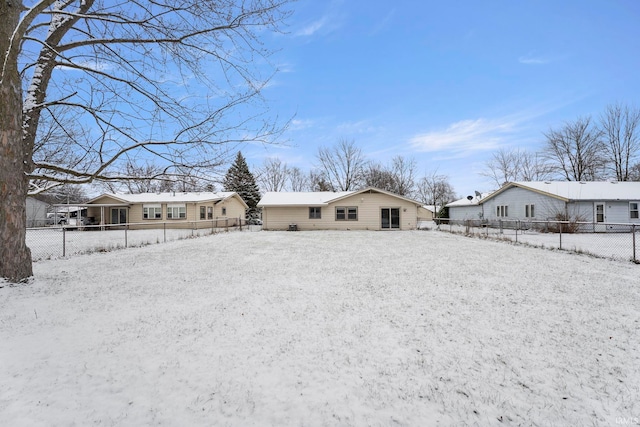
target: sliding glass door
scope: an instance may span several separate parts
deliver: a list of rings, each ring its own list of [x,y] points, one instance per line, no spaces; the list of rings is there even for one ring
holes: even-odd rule
[[[126,224],[127,222],[127,208],[111,208],[111,224]]]
[[[381,229],[400,229],[400,208],[381,208]]]

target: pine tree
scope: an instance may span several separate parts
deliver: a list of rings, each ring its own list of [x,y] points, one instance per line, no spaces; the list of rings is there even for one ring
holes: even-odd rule
[[[253,175],[249,169],[245,159],[239,151],[235,161],[228,170],[223,183],[225,191],[231,191],[235,192],[246,202],[249,207],[246,213],[246,219],[251,220],[259,217],[259,211],[257,207],[260,197],[259,188]]]

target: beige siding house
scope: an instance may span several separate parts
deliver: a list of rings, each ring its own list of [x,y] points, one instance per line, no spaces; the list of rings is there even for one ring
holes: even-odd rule
[[[258,204],[262,211],[263,230],[269,230],[401,230],[416,229],[418,210],[422,203],[388,192],[373,187],[358,191],[334,192],[269,192],[265,194]]]
[[[86,203],[87,215],[95,224],[108,225],[129,223],[141,226],[151,226],[155,223],[169,223],[173,228],[192,227],[198,223],[210,223],[215,220],[227,220],[236,221],[245,219],[245,212],[248,206],[236,192],[207,192],[193,193],[171,192],[169,193],[112,194],[107,193],[99,196]]]
[[[432,220],[437,217],[437,215],[440,209],[440,206],[429,205],[425,205],[418,208],[418,217],[420,221],[428,221]]]

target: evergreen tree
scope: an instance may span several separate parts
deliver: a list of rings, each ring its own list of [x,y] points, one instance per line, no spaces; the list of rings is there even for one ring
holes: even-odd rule
[[[241,198],[246,202],[249,207],[246,213],[246,219],[251,220],[259,217],[259,211],[257,207],[260,197],[259,188],[253,175],[249,169],[245,159],[239,151],[236,158],[227,172],[223,183],[225,191],[232,191],[238,193]]]

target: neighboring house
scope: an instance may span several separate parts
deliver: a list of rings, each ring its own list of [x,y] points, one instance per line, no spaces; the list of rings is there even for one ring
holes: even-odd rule
[[[564,219],[572,221],[581,221],[595,223],[635,223],[640,224],[639,212],[640,202],[640,182],[607,182],[547,181],[545,182],[515,182],[509,183],[479,201],[485,219],[492,221],[500,219],[507,220],[545,220]],[[604,225],[599,228],[595,226],[594,231],[605,231]]]
[[[168,193],[110,194],[103,194],[82,205],[87,208],[87,216],[91,218],[93,223],[104,225],[129,223],[147,226],[155,222],[166,221],[172,223],[173,228],[190,227],[196,222],[210,222],[216,220],[231,220],[244,219],[247,205],[236,192],[202,192],[196,193],[170,192]]]
[[[420,221],[430,221],[434,219],[437,215],[440,209],[440,206],[428,205],[425,205],[418,207],[418,217]]]
[[[488,196],[491,193],[483,193],[479,196],[469,196],[466,198],[457,200],[444,206],[448,209],[448,216],[450,220],[455,221],[476,220],[481,221],[484,217],[483,205],[480,203],[483,198]]]
[[[631,223],[640,223],[638,216],[638,203],[640,203],[640,182],[609,182],[547,181],[545,182],[515,182],[507,184],[482,201],[489,219],[509,218],[514,219],[555,219],[560,217],[588,222]]]
[[[49,208],[49,204],[37,198],[33,197],[26,197],[26,227],[42,227],[46,225],[47,217],[47,213]]]
[[[258,203],[258,207],[262,209],[263,230],[286,230],[294,228],[300,230],[400,230],[415,229],[417,224],[418,212],[421,203],[377,188],[370,187],[359,191],[329,192],[267,192]]]

